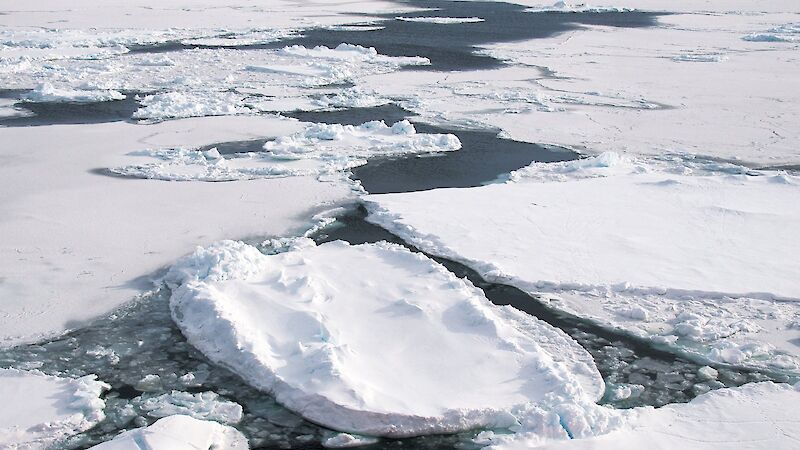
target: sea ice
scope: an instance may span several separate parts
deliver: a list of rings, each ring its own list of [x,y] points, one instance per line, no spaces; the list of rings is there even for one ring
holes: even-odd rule
[[[31,102],[58,102],[81,103],[89,103],[125,99],[126,95],[114,90],[102,90],[72,89],[68,88],[62,89],[54,87],[51,83],[43,83],[31,91],[26,93],[22,97],[23,100]]]
[[[150,426],[124,432],[110,441],[102,443],[91,448],[95,450],[213,450],[217,449],[234,450],[245,450],[249,448],[246,438],[236,429],[210,421],[198,420],[185,415],[173,415],[160,419]]]
[[[402,17],[396,17],[397,20],[412,22],[426,23],[441,24],[452,24],[475,23],[484,22],[485,19],[478,17]]]
[[[22,449],[53,448],[65,439],[88,429],[104,419],[103,409],[106,403],[99,396],[111,386],[96,380],[95,376],[91,375],[76,379],[49,376],[37,371],[24,371],[12,369],[0,369],[0,449]]]
[[[511,174],[507,183],[467,189],[447,189],[401,194],[371,195],[364,198],[371,214],[368,218],[428,252],[460,261],[474,268],[491,281],[511,284],[540,296],[552,306],[693,353],[716,362],[762,366],[793,372],[800,372],[800,354],[793,342],[797,335],[792,326],[800,317],[800,285],[793,274],[800,273],[800,243],[791,232],[800,225],[795,199],[800,192],[800,179],[794,175],[753,171],[735,165],[666,158],[661,160],[631,159],[611,153],[574,162],[537,164]]]
[[[639,450],[644,448],[662,450],[683,449],[687,450],[748,449],[764,449],[787,450],[796,448],[800,429],[800,410],[795,406],[800,400],[800,393],[789,385],[766,382],[747,385],[737,388],[716,390],[699,396],[686,404],[674,404],[655,409],[647,407],[631,410],[626,426],[608,434],[591,438],[545,442],[534,435],[528,437],[524,434],[500,436],[496,445],[490,446],[490,450],[508,450],[536,448],[540,446],[550,449]]]
[[[264,146],[264,152],[253,152],[222,157],[216,149],[201,151],[181,148],[173,149],[137,151],[129,155],[135,158],[145,157],[156,162],[141,163],[109,169],[114,173],[125,176],[174,181],[227,181],[294,176],[315,176],[341,173],[347,169],[365,164],[372,157],[455,151],[461,148],[461,143],[457,137],[451,134],[432,134],[418,133],[410,122],[404,120],[389,126],[381,121],[375,121],[356,126],[333,124],[306,124],[302,131],[267,142]]]
[[[313,422],[341,431],[376,436],[402,437],[424,434],[453,432],[478,427],[509,428],[530,417],[554,417],[567,412],[576,433],[604,430],[610,418],[593,402],[603,394],[604,385],[589,354],[563,332],[512,308],[493,306],[472,283],[458,278],[434,261],[392,243],[352,245],[339,241],[316,246],[312,241],[301,237],[285,252],[267,256],[248,244],[226,240],[177,261],[165,278],[172,290],[171,305],[173,317],[189,341],[213,361],[232,369],[255,387],[271,393],[279,402]],[[448,373],[447,383],[440,382],[442,373]],[[562,425],[555,431],[564,434]]]

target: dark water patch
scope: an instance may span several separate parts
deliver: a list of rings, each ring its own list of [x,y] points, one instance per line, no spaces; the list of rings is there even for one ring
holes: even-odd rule
[[[658,347],[648,341],[625,333],[605,328],[589,321],[553,308],[521,290],[509,285],[488,282],[475,271],[455,261],[426,254],[459,277],[466,278],[483,291],[491,302],[498,305],[510,305],[566,332],[591,354],[607,386],[607,391],[601,403],[623,408],[649,405],[658,407],[671,403],[687,402],[696,396],[714,389],[739,386],[746,383],[769,380],[786,383],[790,378],[779,374],[723,365],[706,364]],[[355,244],[385,241],[402,245],[417,253],[419,250],[386,230],[365,220],[367,212],[361,207],[355,211],[339,218],[332,226],[322,230],[312,237],[318,243],[342,240]],[[630,397],[623,399],[615,398],[613,388],[620,385],[638,385],[640,390]],[[713,366],[719,373],[718,380],[702,380],[697,371],[705,365]]]
[[[216,148],[221,155],[230,155],[242,153],[263,152],[264,150],[263,146],[267,142],[273,141],[275,139],[271,138],[269,139],[258,139],[238,141],[234,141],[218,143],[205,146],[199,148],[198,151],[207,151]]]
[[[294,118],[304,122],[333,124],[350,125],[360,125],[370,121],[381,120],[390,125],[416,115],[412,112],[407,110],[395,104],[389,104],[372,107],[359,107],[328,111],[303,111],[283,112],[279,113],[284,116]]]
[[[368,17],[380,19],[381,30],[358,30],[319,28],[304,30],[300,36],[263,44],[240,46],[206,46],[172,42],[130,48],[131,53],[159,53],[198,48],[222,48],[239,50],[256,49],[274,49],[292,45],[335,47],[342,43],[373,47],[381,54],[392,56],[423,56],[431,61],[431,66],[411,66],[407,70],[431,70],[444,71],[490,69],[504,65],[501,61],[492,57],[473,53],[476,48],[487,44],[543,38],[576,29],[583,25],[601,25],[615,27],[633,28],[653,26],[661,13],[639,12],[619,12],[533,13],[525,12],[526,7],[517,4],[497,2],[480,2],[410,0],[396,2],[406,6],[437,9],[432,11],[384,14]],[[479,17],[485,21],[472,23],[442,24],[397,20],[396,16],[411,17]]]
[[[91,124],[121,121],[130,121],[133,114],[140,106],[136,99],[138,92],[123,92],[127,97],[122,100],[115,100],[85,103],[69,102],[32,102],[20,101],[13,106],[32,112],[31,116],[0,118],[0,126],[14,127],[25,126],[39,126],[65,124]]]
[[[417,191],[438,188],[473,187],[493,181],[502,175],[529,165],[533,162],[558,162],[578,159],[579,154],[565,149],[521,142],[500,138],[496,130],[483,130],[446,128],[415,122],[414,127],[421,133],[453,133],[462,141],[462,148],[457,151],[426,155],[407,155],[395,157],[381,157],[371,158],[366,165],[352,169],[352,178],[360,181],[363,188],[373,194]],[[413,116],[413,113],[393,104],[369,108],[356,108],[334,111],[293,112],[283,114],[306,122],[337,123],[347,125],[357,125],[372,120],[382,120],[388,124]]]

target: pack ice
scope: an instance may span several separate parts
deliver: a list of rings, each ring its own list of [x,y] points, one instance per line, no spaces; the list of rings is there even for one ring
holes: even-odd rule
[[[800,326],[799,241],[793,231],[800,228],[800,210],[796,207],[800,178],[785,173],[752,171],[738,166],[679,156],[657,160],[632,159],[610,153],[574,162],[534,165],[514,173],[506,183],[467,189],[443,189],[423,192],[366,196],[369,219],[429,252],[466,263],[491,280],[511,284],[542,297],[554,307],[653,339],[658,344],[674,346],[716,362],[757,366],[797,372],[800,368],[796,340]]]
[[[37,371],[25,371],[13,369],[0,369],[0,449],[33,449],[54,447],[65,439],[88,429],[104,419],[103,409],[106,403],[100,398],[101,393],[109,388],[107,384],[97,381],[95,375],[74,379],[49,376]]]
[[[470,282],[458,278],[436,262],[397,245],[385,243],[352,245],[339,241],[318,245],[302,237],[282,253],[267,255],[242,242],[226,241],[196,251],[172,266],[165,280],[172,290],[170,303],[174,319],[189,341],[213,361],[234,370],[250,384],[273,395],[279,402],[311,421],[341,431],[376,436],[400,437],[457,431],[479,427],[504,428],[517,426],[525,414],[564,410],[569,423],[584,424],[609,418],[597,413],[594,401],[602,395],[605,386],[589,354],[563,332],[509,307],[494,306]],[[552,412],[548,423],[567,436]]]

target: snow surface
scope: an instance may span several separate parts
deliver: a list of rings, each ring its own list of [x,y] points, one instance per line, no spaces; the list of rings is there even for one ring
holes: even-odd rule
[[[97,450],[213,450],[217,449],[234,450],[245,450],[249,448],[246,438],[236,429],[210,421],[198,420],[185,415],[173,415],[160,419],[150,426],[124,432],[110,441],[102,443],[91,448]]]
[[[368,218],[428,252],[465,262],[489,279],[512,284],[531,293],[544,294],[549,305],[654,339],[659,344],[675,346],[719,362],[771,367],[796,372],[800,371],[800,354],[795,343],[800,315],[800,285],[795,274],[800,273],[800,244],[793,231],[800,228],[800,212],[796,206],[800,177],[774,172],[751,172],[740,166],[675,158],[656,161],[630,159],[610,153],[576,162],[536,164],[512,174],[508,183],[468,189],[445,189],[403,194],[371,195],[364,198],[371,213]]]
[[[49,376],[37,371],[24,371],[13,369],[0,369],[0,449],[35,449],[56,447],[58,443],[71,436],[87,430],[105,418],[103,411],[105,403],[99,396],[111,386],[96,380],[96,376],[91,375],[76,379]]]
[[[304,232],[312,223],[312,217],[321,204],[326,209],[353,198],[350,186],[320,182],[308,177],[265,179],[226,183],[166,183],[154,180],[134,180],[93,173],[94,168],[126,166],[138,161],[128,153],[146,148],[164,149],[283,135],[303,128],[299,122],[284,119],[246,116],[186,119],[144,126],[126,123],[0,128],[0,142],[14,142],[14,146],[3,145],[0,168],[0,210],[4,211],[0,227],[0,298],[4,299],[0,320],[0,347],[30,342],[62,333],[108,312],[152,288],[151,276],[200,244],[207,245],[219,239],[278,236]]]
[[[800,392],[788,385],[767,382],[747,385],[739,388],[717,390],[702,395],[685,404],[668,405],[657,409],[649,408],[638,408],[631,411],[629,422],[626,427],[618,431],[594,438],[553,441],[544,443],[535,436],[502,436],[497,439],[501,443],[488,447],[492,450],[512,450],[544,447],[550,449],[638,450],[642,449],[667,450],[766,449],[785,450],[796,449],[800,435],[800,411],[795,406],[800,399]]]
[[[310,420],[332,429],[368,435],[398,437],[457,431],[479,427],[508,428],[531,414],[564,409],[575,411],[568,420],[589,425],[597,433],[608,425],[608,414],[592,403],[602,395],[605,387],[589,354],[563,332],[512,308],[494,306],[470,282],[458,278],[434,261],[394,244],[382,243],[353,246],[341,241],[316,246],[310,239],[300,238],[284,253],[267,256],[248,244],[226,240],[179,260],[164,278],[172,289],[171,306],[175,320],[189,341],[213,361],[231,368],[253,386],[271,393],[283,405]],[[448,373],[447,383],[440,382],[442,373]]]
[[[305,129],[291,135],[280,137],[264,145],[265,152],[254,152],[222,157],[216,149],[202,151],[181,148],[137,151],[129,155],[139,158],[143,157],[155,161],[109,169],[114,173],[132,177],[174,181],[226,181],[295,176],[315,176],[342,173],[347,169],[365,164],[370,157],[455,151],[461,148],[461,141],[453,134],[418,134],[410,122],[404,120],[389,126],[381,121],[373,121],[357,126],[333,124],[305,124]]]

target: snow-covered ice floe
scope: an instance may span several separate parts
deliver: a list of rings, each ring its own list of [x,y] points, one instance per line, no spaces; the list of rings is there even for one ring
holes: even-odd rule
[[[65,439],[88,429],[104,419],[103,409],[106,403],[99,396],[110,387],[92,375],[76,379],[49,376],[37,371],[24,371],[12,369],[0,369],[0,449],[26,449],[53,448]]]
[[[76,103],[89,103],[125,99],[126,95],[114,90],[78,89],[60,89],[55,87],[50,83],[43,83],[31,91],[24,94],[21,99],[30,102],[53,102]]]
[[[308,238],[298,238],[282,253],[267,255],[242,242],[226,241],[201,249],[177,262],[164,279],[172,290],[170,303],[173,317],[187,339],[213,361],[235,371],[250,384],[274,395],[277,401],[311,421],[340,431],[376,436],[400,437],[457,431],[479,427],[512,428],[530,420],[553,435],[592,435],[617,425],[612,410],[594,404],[604,391],[604,384],[589,354],[562,331],[512,308],[491,305],[480,290],[427,257],[385,242],[352,246],[340,241],[317,245]]]
[[[729,389],[723,389],[706,393],[685,404],[674,404],[655,409],[648,407],[629,410],[627,423],[625,427],[600,437],[545,442],[536,435],[486,436],[484,443],[493,444],[490,450],[512,450],[545,447],[549,449],[638,450],[644,449],[665,450],[769,449],[780,450],[796,449],[800,436],[800,410],[796,406],[800,400],[800,392],[789,385],[766,382]]]
[[[235,429],[215,422],[199,420],[185,415],[173,415],[160,419],[150,426],[124,432],[110,441],[102,443],[91,448],[97,450],[213,450],[217,449],[234,450],[245,450],[249,448],[246,437]]]
[[[753,42],[777,42],[796,43],[800,42],[800,23],[796,23],[792,24],[788,24],[775,27],[766,32],[758,32],[745,35],[742,39]]]
[[[475,23],[484,22],[485,19],[478,17],[406,17],[400,16],[395,19],[402,21],[423,23],[444,24],[452,24]]]
[[[796,344],[800,323],[799,241],[794,230],[800,229],[800,212],[795,201],[800,193],[800,177],[779,172],[753,171],[736,165],[681,158],[656,160],[634,159],[608,153],[596,157],[565,163],[536,164],[511,174],[507,183],[467,189],[447,189],[401,194],[372,195],[365,197],[370,220],[428,252],[466,263],[491,281],[510,284],[537,295],[552,306],[651,339],[658,344],[685,351],[715,362],[753,366],[800,373],[800,350]]]
[[[549,6],[535,6],[527,9],[526,12],[539,13],[545,12],[568,13],[619,13],[635,11],[633,8],[612,6],[595,6],[584,3],[577,3],[565,1],[558,1]]]
[[[358,126],[331,124],[308,124],[302,131],[267,142],[264,146],[265,152],[252,152],[223,157],[216,149],[204,151],[178,148],[174,149],[137,151],[132,153],[132,157],[144,157],[156,161],[110,169],[113,173],[132,177],[176,181],[225,181],[292,176],[332,174],[365,164],[370,157],[453,151],[461,149],[461,143],[455,135],[418,133],[410,122],[404,120],[389,126],[381,121],[368,122]]]

